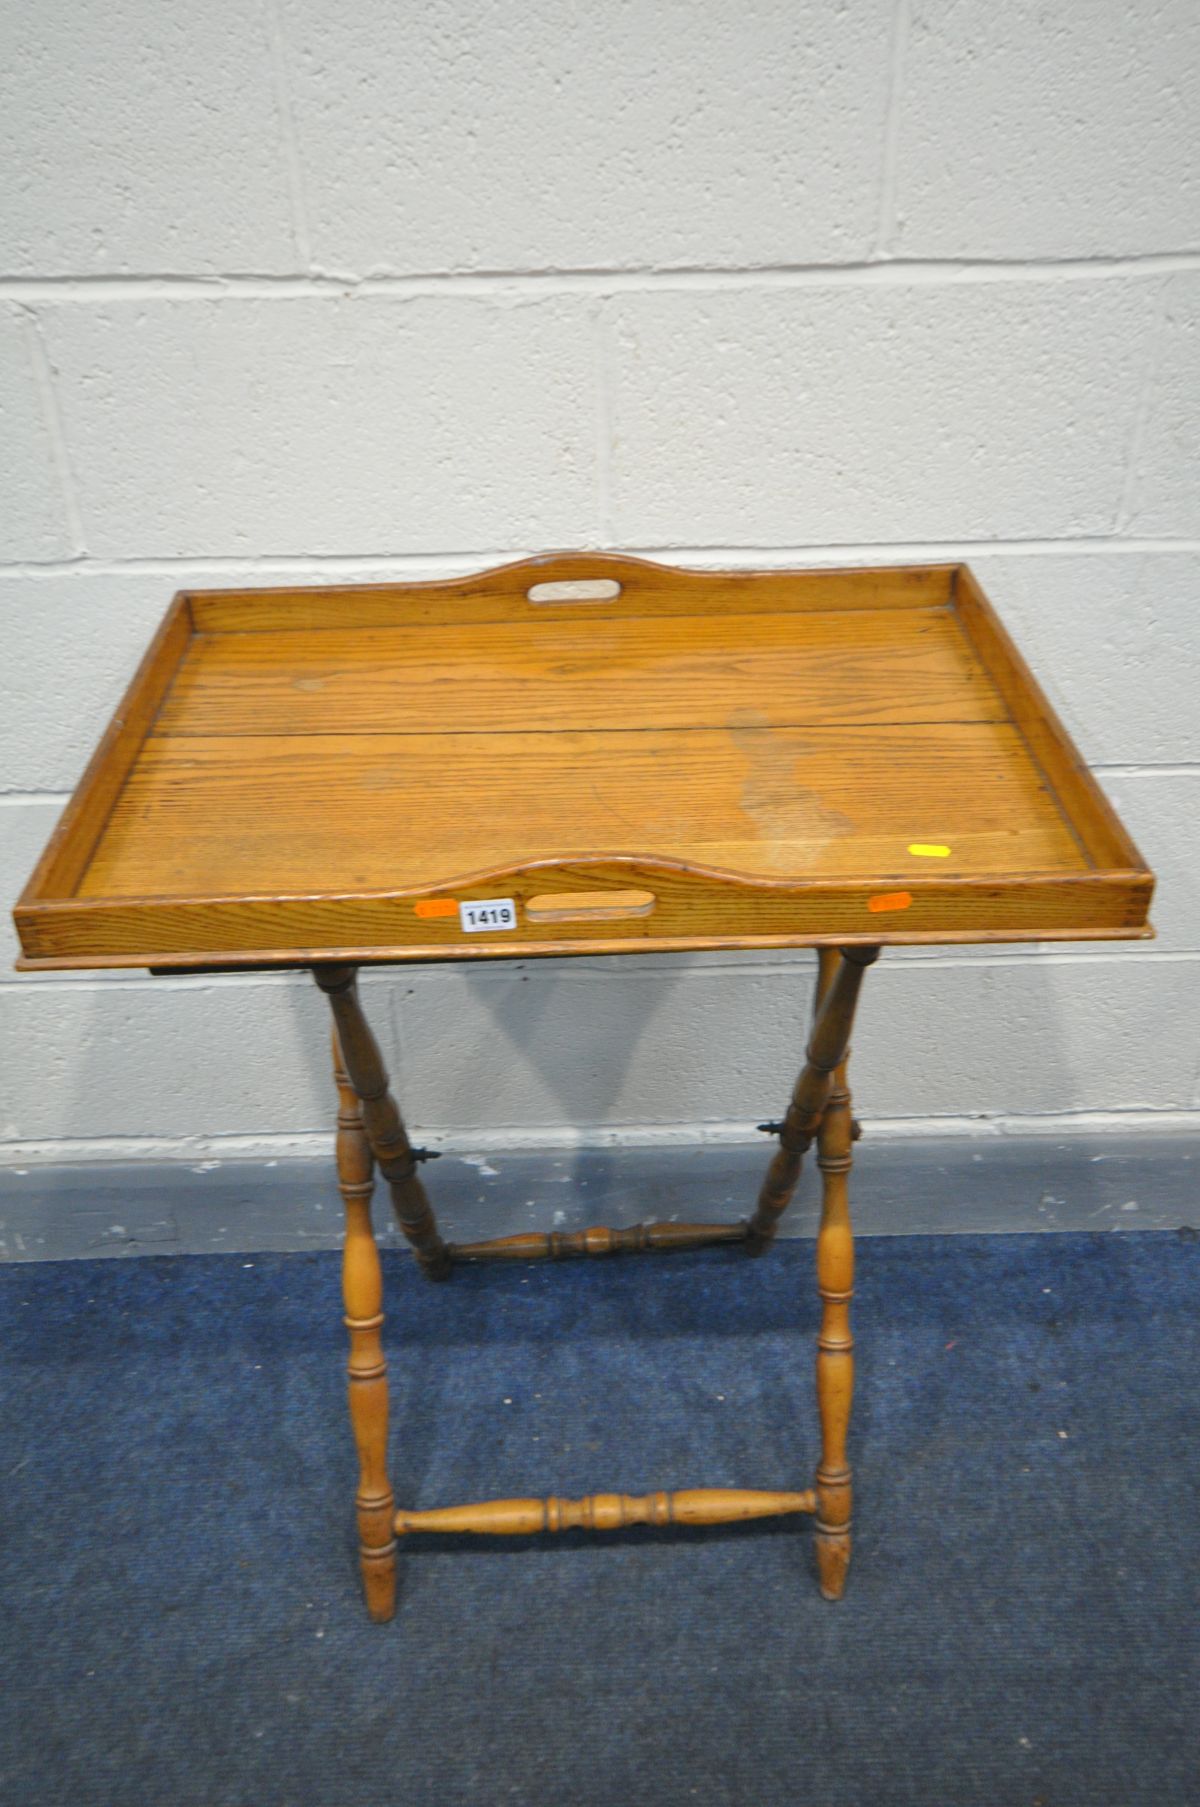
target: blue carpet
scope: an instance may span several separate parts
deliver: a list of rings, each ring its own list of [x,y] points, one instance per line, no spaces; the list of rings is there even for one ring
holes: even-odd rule
[[[338,1260],[329,1254],[80,1262],[0,1269],[4,1621],[0,1671],[0,1792],[6,1803],[262,1807],[532,1803],[730,1807],[1070,1807],[1200,1800],[1196,1298],[1200,1250],[1193,1233],[865,1239],[859,1249],[856,1550],[846,1601],[830,1606],[817,1596],[806,1520],[700,1532],[657,1531],[512,1541],[421,1539],[404,1562],[397,1621],[374,1628],[359,1607],[352,1521],[352,1451],[344,1418]],[[394,1482],[399,1498],[424,1506],[495,1494],[708,1484],[809,1485],[813,1461],[811,1244],[786,1243],[758,1263],[727,1251],[609,1263],[466,1271],[436,1289],[401,1255],[388,1260]]]

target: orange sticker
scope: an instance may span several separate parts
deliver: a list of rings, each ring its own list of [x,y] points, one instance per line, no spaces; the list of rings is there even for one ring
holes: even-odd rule
[[[867,899],[867,909],[874,913],[898,911],[907,909],[912,904],[912,894],[906,891],[899,891],[890,893],[880,894]]]
[[[451,917],[458,915],[458,901],[451,898],[432,898],[419,901],[414,905],[414,912],[416,916],[423,919]]]

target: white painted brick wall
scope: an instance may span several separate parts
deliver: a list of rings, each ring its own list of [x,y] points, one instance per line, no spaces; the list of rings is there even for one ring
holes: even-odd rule
[[[56,467],[48,401],[38,392],[45,365],[34,320],[7,305],[0,307],[0,442],[3,446],[5,485],[3,507],[0,511],[0,557],[17,561],[68,557],[73,549]]]
[[[0,204],[0,235],[6,272],[29,276],[169,272],[282,272],[295,269],[286,148],[274,73],[275,61],[260,9],[238,0],[206,0],[202,6],[147,0],[107,0],[102,8],[70,0],[63,4],[8,8],[0,86],[0,157],[7,175]]]
[[[892,248],[903,257],[1042,258],[1098,257],[1200,248],[1200,139],[1196,127],[1195,75],[1200,61],[1200,11],[1192,0],[1076,0],[1058,6],[1030,0],[911,0],[901,58],[901,95]]]
[[[1132,530],[1155,535],[1200,535],[1200,414],[1195,403],[1200,387],[1200,277],[1191,273],[1177,276],[1165,285],[1160,353],[1147,394],[1145,431],[1132,481]]]
[[[877,229],[879,164],[890,76],[892,0],[752,0],[697,7],[688,0],[613,0],[594,7],[539,0],[520,6],[471,6],[464,0],[429,0],[419,10],[378,0],[337,8],[322,0],[282,0],[289,72],[314,259],[320,267],[364,273],[483,270],[733,268],[857,259],[869,253]]]
[[[574,301],[524,297],[508,302],[448,295],[403,299],[337,296],[175,301],[129,300],[107,306],[47,308],[47,345],[61,382],[64,431],[73,454],[85,541],[104,557],[435,552],[470,543],[507,547],[595,532],[597,456],[592,342],[586,309]]]
[[[166,0],[67,1],[14,19],[0,90],[0,446],[0,892],[15,896],[171,592],[179,586],[446,574],[554,545],[619,546],[697,564],[970,558],[1161,877],[1157,943],[1114,948],[915,950],[885,958],[866,990],[855,1062],[863,1114],[896,1129],[1200,1120],[1200,115],[1200,11],[1188,0],[1046,8],[1029,0],[748,0],[748,4],[517,8],[268,0],[263,8]],[[812,958],[759,954],[373,974],[365,984],[415,1126],[466,1148],[582,1137],[732,1135],[781,1105],[798,1057]],[[300,978],[0,977],[0,1137],[9,1160],[312,1148],[328,1137],[323,1006]]]
[[[669,543],[672,538],[742,547],[776,543],[1055,537],[1111,533],[1121,500],[1130,429],[1144,375],[1144,340],[1154,324],[1154,295],[1144,284],[1108,282],[842,287],[622,296],[612,304],[614,457],[611,481],[614,534],[635,543]]]

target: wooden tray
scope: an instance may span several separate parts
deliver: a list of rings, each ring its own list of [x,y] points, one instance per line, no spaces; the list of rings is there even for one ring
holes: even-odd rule
[[[186,593],[176,597],[15,912],[27,967],[293,965],[334,958],[358,962],[717,947],[1133,937],[1145,936],[1152,878],[966,567],[836,571],[694,573],[611,555],[573,554],[531,560],[463,579],[398,586]]]

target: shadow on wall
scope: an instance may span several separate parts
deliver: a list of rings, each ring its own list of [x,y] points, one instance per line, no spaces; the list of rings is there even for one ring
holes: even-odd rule
[[[595,1144],[622,1129],[702,1141],[706,1133],[752,1135],[754,1123],[780,1115],[802,1058],[815,962],[805,951],[785,958],[686,956],[648,962],[604,958],[366,974],[362,991],[407,1121],[417,1141],[451,1137],[480,1153],[553,1134]],[[964,1124],[1013,1117],[1054,1117],[1089,1111],[1178,1109],[1190,1103],[1196,1055],[1192,969],[1167,959],[1118,963],[1099,955],[1028,954],[939,962],[892,949],[871,972],[859,1010],[852,1074],[858,1109],[868,1120],[953,1118]],[[146,1154],[185,1154],[187,1139],[245,1137],[248,1153],[287,1135],[332,1137],[334,1098],[329,1066],[327,1008],[306,976],[252,980],[103,982],[56,987],[52,1011],[35,983],[11,988],[11,1026],[28,1068],[41,1075],[34,1108],[11,1129],[14,1139],[125,1144],[144,1138]]]
[[[802,952],[764,970],[760,961],[683,955],[649,961],[604,957],[471,969],[413,978],[395,997],[406,1082],[417,1118],[476,1142],[484,1158],[503,1158],[488,1137],[497,1132],[509,1146],[524,1133],[562,1135],[561,1186],[531,1209],[529,1228],[577,1228],[604,1217],[588,1199],[607,1195],[617,1180],[606,1137],[647,1130],[698,1142],[711,1129],[751,1130],[785,1095],[803,1036],[814,965],[813,956]],[[640,1217],[687,1217],[687,1200],[647,1194]],[[766,997],[772,1001],[767,1034],[754,1032]],[[585,1171],[571,1144],[574,1139],[589,1148]]]
[[[444,976],[451,983],[429,990],[425,1010],[409,1010],[420,987],[392,994],[405,1073],[413,1079],[414,1106],[460,1133],[478,1132],[482,1153],[488,1154],[488,1132],[561,1131],[592,1143],[588,1180],[583,1182],[569,1148],[564,1153],[562,1196],[536,1211],[538,1229],[579,1227],[594,1215],[580,1185],[606,1196],[612,1179],[603,1136],[630,1124],[689,1119],[688,1072],[677,1054],[671,1023],[672,1003],[687,969],[638,973],[636,962],[600,959],[468,968]],[[423,1028],[434,1044],[428,1078],[446,1089],[440,1101],[420,1079],[426,1050],[417,1039]]]

